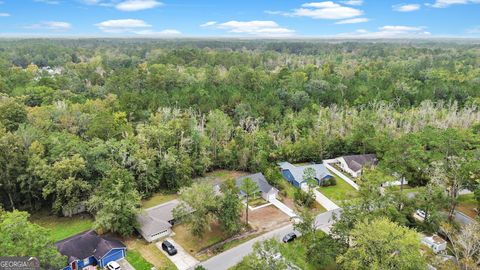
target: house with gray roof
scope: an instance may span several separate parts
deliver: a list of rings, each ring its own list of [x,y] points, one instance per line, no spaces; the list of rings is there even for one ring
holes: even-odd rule
[[[180,200],[174,200],[146,209],[141,213],[137,217],[138,226],[136,229],[143,237],[146,241],[151,242],[164,237],[171,235],[172,231],[171,229],[175,222],[173,215],[173,209],[180,204]]]
[[[349,173],[352,177],[356,177],[360,176],[361,172],[364,167],[373,166],[377,164],[378,160],[374,154],[366,154],[362,155],[354,155],[344,156],[337,158],[339,165],[345,172]]]
[[[253,174],[240,177],[236,179],[236,185],[239,189],[240,196],[245,196],[245,192],[241,190],[241,185],[242,187],[243,182],[246,178],[250,178],[254,182],[257,184],[258,188],[257,192],[262,196],[262,198],[269,202],[274,199],[276,199],[277,193],[278,195],[278,190],[274,187],[269,184],[262,173],[257,173]]]
[[[93,230],[89,230],[64,239],[55,243],[56,246],[60,254],[64,255],[67,259],[67,265],[62,270],[76,270],[91,266],[98,266],[101,268],[105,267],[109,262],[119,260],[126,256],[126,246],[120,241],[114,238],[99,235]]]
[[[307,186],[307,181],[304,177],[304,171],[308,168],[314,169],[315,173],[315,179],[319,185],[325,180],[333,178],[332,174],[331,174],[323,164],[312,164],[300,166],[296,166],[288,162],[282,162],[278,164],[280,166],[282,174],[286,180],[296,187],[303,188]]]

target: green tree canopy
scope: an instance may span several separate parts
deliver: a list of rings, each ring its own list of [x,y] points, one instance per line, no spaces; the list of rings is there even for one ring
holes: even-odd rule
[[[345,269],[360,270],[364,269],[367,270],[411,270],[426,269],[426,262],[420,252],[420,237],[416,232],[403,226],[398,225],[385,218],[361,221],[355,225],[355,228],[351,231],[350,236],[351,244],[345,254],[341,255],[337,258],[337,262]]]

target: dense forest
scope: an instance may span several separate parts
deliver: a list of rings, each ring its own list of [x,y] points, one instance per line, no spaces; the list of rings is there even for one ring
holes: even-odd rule
[[[404,233],[415,243],[404,251],[418,250],[414,234],[399,225],[413,226],[408,218],[416,208],[428,209],[430,216],[420,230],[435,231],[442,219],[438,212],[447,209],[450,217],[454,214],[460,189],[475,191],[475,198],[480,201],[480,47],[474,43],[420,41],[400,42],[189,40],[132,40],[112,39],[31,40],[1,40],[0,45],[0,225],[9,229],[13,223],[27,223],[28,214],[11,210],[21,210],[33,213],[42,209],[61,216],[83,204],[95,217],[95,227],[125,235],[131,234],[140,201],[157,192],[176,192],[192,185],[194,178],[216,169],[231,169],[263,173],[272,184],[280,188],[282,179],[277,162],[317,162],[346,154],[375,153],[379,160],[378,170],[366,171],[359,181],[361,187],[359,199],[352,205],[343,205],[344,213],[333,229],[337,239],[319,239],[304,225],[304,235],[315,240],[308,251],[317,254],[335,245],[335,252],[326,257],[312,257],[316,267],[335,260],[349,269],[359,256],[353,248],[345,252],[349,237],[358,237],[366,246],[382,232],[393,230],[401,239]],[[426,187],[413,201],[395,193],[380,194],[378,188],[382,181],[393,177],[408,179],[410,186]],[[219,209],[225,209],[237,196],[232,192]],[[198,189],[210,194],[212,189],[193,185],[190,193]],[[303,221],[313,220],[310,213],[301,213]],[[22,236],[26,243],[17,247],[28,249],[28,237]],[[30,225],[22,226],[23,230],[38,230]],[[265,248],[275,249],[275,244],[267,242]],[[372,226],[371,236],[363,234]],[[258,258],[247,258],[244,265]],[[48,253],[39,256],[58,256]]]
[[[88,196],[111,171],[119,169],[134,179],[135,188],[143,198],[159,190],[175,190],[190,184],[192,178],[215,168],[230,168],[276,174],[275,163],[284,160],[295,162],[317,161],[349,153],[375,153],[381,158],[393,151],[394,143],[416,145],[425,151],[425,155],[416,158],[426,165],[435,159],[438,148],[453,137],[461,142],[471,155],[478,146],[480,91],[480,50],[476,45],[448,43],[387,43],[345,42],[215,41],[93,40],[4,40],[0,45],[0,132],[1,200],[4,208],[32,210],[47,207],[58,213],[62,207],[73,207]],[[410,168],[414,183],[421,184],[428,180],[421,168]]]

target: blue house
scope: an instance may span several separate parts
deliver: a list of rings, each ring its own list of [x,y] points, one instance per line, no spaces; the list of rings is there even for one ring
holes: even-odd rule
[[[67,256],[67,260],[68,266],[64,267],[63,270],[79,270],[87,266],[98,266],[102,268],[112,261],[115,261],[124,258],[126,254],[126,246],[121,242],[115,239],[103,236],[99,236],[95,231],[91,230],[80,233],[55,243],[57,248],[61,254]]]
[[[296,166],[288,162],[280,162],[279,165],[281,169],[282,174],[286,180],[296,187],[303,188],[307,183],[303,176],[305,169],[309,168],[313,168],[315,172],[315,179],[319,185],[320,185],[323,180],[327,180],[333,178],[333,177],[323,164],[314,164],[302,166]]]

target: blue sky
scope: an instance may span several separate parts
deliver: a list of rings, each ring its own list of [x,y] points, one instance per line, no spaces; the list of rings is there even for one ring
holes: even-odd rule
[[[282,38],[321,37],[393,38],[458,37],[480,37],[480,0],[432,0],[428,1],[400,0],[353,0],[321,1],[275,0],[245,0],[241,1],[199,0],[0,0],[0,36],[99,36],[178,37],[278,37]]]

